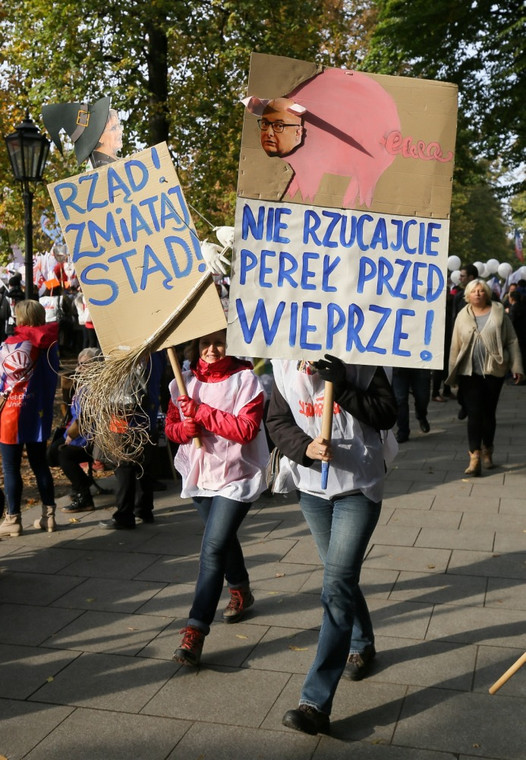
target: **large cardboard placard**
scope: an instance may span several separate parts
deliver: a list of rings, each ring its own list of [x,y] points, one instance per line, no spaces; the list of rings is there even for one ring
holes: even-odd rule
[[[106,354],[118,349],[125,350],[139,347],[169,318],[206,273],[207,269],[188,208],[166,144],[162,143],[129,157],[47,186],[102,348]],[[182,321],[157,349],[177,344],[224,327],[227,322],[212,278],[189,308]]]
[[[239,170],[232,283],[228,319],[228,352],[261,357],[315,359],[328,352],[355,363],[434,368],[443,367],[449,221],[456,127],[457,87],[446,83],[322,68],[303,61],[256,54],[252,55]],[[258,117],[272,120],[273,113],[283,121],[282,135],[291,137],[301,122],[297,143],[288,153],[264,148],[264,132],[258,128]],[[284,116],[275,104],[283,97],[291,107]]]

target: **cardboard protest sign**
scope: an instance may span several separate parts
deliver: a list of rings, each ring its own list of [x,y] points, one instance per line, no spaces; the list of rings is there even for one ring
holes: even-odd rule
[[[315,359],[328,352],[355,363],[434,368],[443,367],[449,221],[456,126],[457,87],[446,83],[320,68],[310,63],[280,57],[252,55],[239,170],[233,271],[228,319],[228,350],[232,353],[264,357]]]
[[[213,281],[205,277],[207,269],[187,205],[166,145],[162,143],[123,159],[49,185],[48,189],[102,348],[106,354],[118,349],[127,350],[139,347],[167,320],[204,277],[205,285],[168,338],[157,349],[182,343],[225,326],[224,312]]]

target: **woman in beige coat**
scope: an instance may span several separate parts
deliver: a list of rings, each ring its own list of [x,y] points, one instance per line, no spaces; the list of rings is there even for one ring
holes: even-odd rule
[[[464,474],[478,477],[481,472],[481,461],[487,469],[493,468],[492,454],[496,424],[496,410],[505,375],[511,371],[515,383],[520,383],[524,374],[518,340],[509,317],[505,313],[501,303],[492,301],[490,288],[483,280],[472,280],[466,287],[464,296],[467,306],[460,311],[455,321],[450,352],[448,385],[458,384],[467,413],[468,435],[470,462]]]

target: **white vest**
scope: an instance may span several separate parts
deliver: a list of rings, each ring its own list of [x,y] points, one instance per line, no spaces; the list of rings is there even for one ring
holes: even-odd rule
[[[253,502],[266,488],[264,472],[269,456],[263,423],[255,439],[243,444],[232,441],[203,429],[200,438],[202,447],[198,448],[192,442],[180,445],[173,463],[183,478],[181,497],[207,496],[212,497],[218,494],[239,502]],[[183,372],[188,396],[199,402],[235,415],[263,391],[259,381],[252,371],[242,370],[216,383],[205,383],[199,380],[190,372]],[[179,391],[175,380],[170,383],[171,401],[178,406],[182,418],[184,417],[177,402]]]
[[[373,428],[358,421],[334,402],[331,442],[333,456],[329,467],[327,489],[321,490],[321,461],[316,461],[309,467],[301,466],[283,455],[275,488],[279,492],[286,492],[296,488],[304,492],[329,499],[342,494],[359,491],[375,502],[382,501],[386,458],[397,451],[392,432],[381,434]],[[324,381],[317,373],[309,374],[297,370],[297,361],[285,360],[273,360],[275,382],[279,391],[288,404],[297,425],[313,439],[320,435],[324,396]],[[347,377],[357,388],[366,389],[373,378],[376,368],[358,365],[346,365]],[[386,440],[388,451],[383,452]]]

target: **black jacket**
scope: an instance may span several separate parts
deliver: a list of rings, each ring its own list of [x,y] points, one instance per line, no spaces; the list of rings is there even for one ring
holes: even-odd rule
[[[388,430],[395,424],[397,417],[397,403],[383,367],[378,367],[368,388],[364,390],[349,384],[334,387],[334,400],[357,420],[377,430]],[[267,414],[266,423],[269,435],[273,443],[288,458],[304,466],[310,466],[313,460],[306,456],[306,450],[312,439],[297,424],[287,402],[274,384]]]

